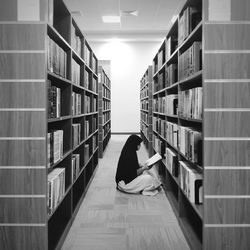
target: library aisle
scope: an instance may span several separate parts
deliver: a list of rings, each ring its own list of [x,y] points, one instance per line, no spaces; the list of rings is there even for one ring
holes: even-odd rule
[[[128,135],[112,135],[103,158],[99,160],[99,165],[93,180],[86,194],[84,201],[77,214],[73,224],[66,238],[62,249],[65,250],[161,250],[185,250],[189,248],[184,236],[180,228],[177,220],[163,190],[155,196],[151,197],[140,195],[126,194],[116,190],[114,182],[117,163],[122,147],[127,139]],[[138,152],[139,162],[144,162],[147,157],[146,149],[143,145]]]

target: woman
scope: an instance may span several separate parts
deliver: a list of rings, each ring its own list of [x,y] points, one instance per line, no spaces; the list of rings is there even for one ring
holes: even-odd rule
[[[153,168],[152,167],[149,171],[147,166],[141,165],[138,161],[137,152],[140,148],[142,140],[139,136],[132,134],[127,140],[121,152],[120,158],[119,158],[117,170],[115,178],[118,190],[123,191],[129,193],[141,193],[145,195],[153,195],[157,194],[161,184]]]

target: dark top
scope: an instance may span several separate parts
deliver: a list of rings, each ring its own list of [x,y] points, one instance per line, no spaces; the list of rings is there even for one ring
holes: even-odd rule
[[[122,149],[121,154],[119,159],[115,178],[116,182],[117,183],[122,180],[127,184],[137,177],[137,170],[139,167],[139,165],[136,151],[142,140],[139,136],[132,134],[134,135],[130,135]]]

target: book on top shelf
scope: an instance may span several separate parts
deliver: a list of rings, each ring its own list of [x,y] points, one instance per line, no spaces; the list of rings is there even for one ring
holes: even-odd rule
[[[144,163],[144,165],[148,167],[149,168],[150,168],[156,163],[162,159],[162,156],[158,153],[155,154]]]

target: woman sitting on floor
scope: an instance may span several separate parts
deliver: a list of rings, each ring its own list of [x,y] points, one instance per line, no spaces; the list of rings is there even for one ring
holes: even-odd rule
[[[155,171],[154,167],[149,170],[147,166],[139,164],[137,156],[137,152],[140,148],[142,140],[139,136],[133,134],[130,135],[122,149],[121,154],[119,159],[115,178],[118,190],[128,193],[141,193],[144,195],[153,195],[157,194],[160,188],[161,184],[159,180]]]

